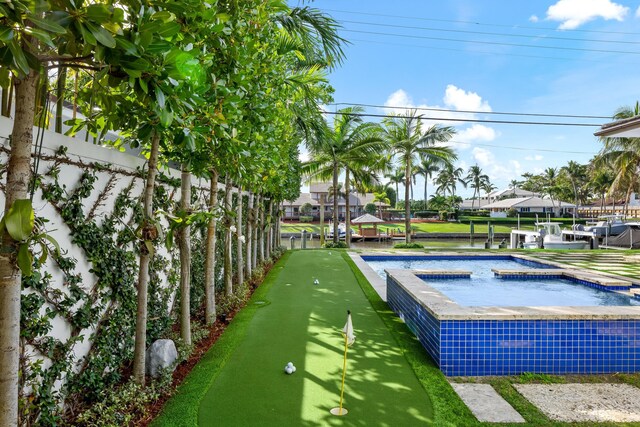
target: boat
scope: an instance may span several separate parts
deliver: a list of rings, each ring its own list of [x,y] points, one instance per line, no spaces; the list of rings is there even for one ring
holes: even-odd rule
[[[341,239],[345,239],[346,237],[346,227],[345,223],[339,223],[338,226],[338,238]],[[330,224],[328,233],[327,234],[327,238],[333,238],[334,229],[332,224]]]
[[[542,245],[544,249],[587,249],[589,246],[589,242],[578,240],[568,241],[563,239],[563,235],[561,231],[559,223],[549,222],[541,222],[535,224],[539,235],[542,236]]]
[[[627,230],[628,226],[624,219],[624,215],[604,215],[599,217],[595,223],[588,224],[584,227],[584,231],[593,232],[597,237],[614,236],[621,234]]]

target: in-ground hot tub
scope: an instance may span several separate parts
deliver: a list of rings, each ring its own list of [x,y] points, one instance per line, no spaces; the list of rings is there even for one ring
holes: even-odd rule
[[[553,374],[635,372],[640,371],[640,307],[633,297],[635,290],[630,282],[583,271],[545,268],[554,266],[539,264],[517,254],[511,258],[530,267],[541,267],[546,269],[491,268],[493,274],[506,285],[525,286],[540,281],[544,287],[551,283],[560,282],[568,287],[598,289],[606,294],[617,292],[614,299],[595,293],[595,301],[606,300],[610,303],[627,305],[553,305],[553,299],[542,305],[528,306],[461,305],[430,284],[443,280],[454,281],[447,286],[455,288],[456,281],[481,282],[465,265],[465,260],[479,260],[477,256],[446,257],[460,263],[454,268],[429,270],[387,269],[387,300],[390,307],[403,319],[444,373],[451,376],[507,375],[528,372]],[[429,263],[443,258],[431,255],[424,257],[411,257]],[[494,264],[506,256],[493,258],[482,255],[481,260]],[[363,256],[364,262],[381,261],[386,257]],[[557,295],[582,289],[561,291]],[[485,300],[493,301],[489,293]]]

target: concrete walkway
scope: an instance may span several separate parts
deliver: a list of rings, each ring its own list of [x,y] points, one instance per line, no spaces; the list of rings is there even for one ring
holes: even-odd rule
[[[504,423],[526,423],[525,419],[504,399],[488,384],[462,383],[450,383],[453,388],[479,421],[483,422]]]

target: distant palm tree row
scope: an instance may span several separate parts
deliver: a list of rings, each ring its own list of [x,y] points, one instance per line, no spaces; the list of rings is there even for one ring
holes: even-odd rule
[[[380,193],[380,185],[379,174],[388,174],[393,171],[392,181],[396,186],[396,194],[399,183],[405,184],[405,228],[410,231],[410,193],[417,169],[434,172],[436,167],[450,168],[454,172],[453,162],[458,158],[452,148],[444,145],[455,133],[454,128],[435,125],[424,128],[421,116],[412,110],[405,115],[390,115],[384,118],[381,124],[364,122],[362,118],[363,109],[359,107],[349,107],[338,111],[332,125],[326,124],[319,130],[308,135],[306,140],[311,159],[303,165],[303,171],[309,179],[320,180],[331,180],[333,195],[334,213],[338,213],[338,177],[343,173],[345,177],[344,191],[346,203],[346,224],[350,223],[349,195],[352,184],[359,191],[375,190]],[[334,220],[333,239],[337,244],[338,238],[338,222]],[[377,194],[377,200],[386,202],[387,198]],[[410,233],[406,233],[406,242],[410,243]],[[350,238],[347,234],[347,246]]]
[[[338,111],[332,124],[325,123],[305,138],[311,159],[303,165],[303,171],[309,180],[332,181],[330,198],[333,202],[334,213],[338,213],[338,200],[340,195],[346,199],[346,223],[350,224],[349,196],[352,186],[359,192],[375,192],[377,202],[388,203],[380,178],[381,174],[388,179],[387,187],[395,188],[395,194],[399,198],[399,184],[404,185],[404,198],[405,228],[410,231],[411,205],[416,177],[424,176],[423,202],[422,209],[426,210],[430,205],[438,209],[455,208],[462,199],[455,194],[459,185],[473,189],[472,210],[483,191],[486,195],[497,189],[478,165],[472,165],[466,172],[453,163],[458,159],[455,151],[446,144],[456,132],[452,127],[436,125],[425,126],[421,116],[414,110],[401,115],[388,115],[379,123],[363,122],[362,107],[349,107]],[[509,183],[514,192],[519,188],[533,192],[550,199],[554,208],[557,200],[572,200],[577,207],[597,199],[603,209],[607,196],[627,203],[632,192],[640,191],[640,138],[604,138],[603,148],[588,164],[584,165],[572,160],[560,168],[549,167],[539,174],[524,173],[521,180],[514,179]],[[634,108],[624,107],[615,112],[614,119],[624,119],[640,114],[640,107],[637,102]],[[430,179],[436,186],[434,195],[429,198],[427,184]],[[338,242],[338,222],[334,221],[333,240]],[[338,177],[344,173],[344,187],[339,186]],[[406,242],[410,243],[411,236],[407,231]]]

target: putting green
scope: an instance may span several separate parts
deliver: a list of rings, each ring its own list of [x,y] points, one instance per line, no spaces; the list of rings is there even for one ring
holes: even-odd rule
[[[360,289],[352,272],[338,251],[310,250],[293,252],[287,261],[247,328],[246,332],[200,403],[198,418],[200,426],[310,426],[343,425],[409,426],[432,423],[433,411],[429,397],[418,381],[413,371],[399,350],[396,342]],[[349,348],[344,403],[349,412],[346,416],[336,417],[329,413],[330,408],[338,406],[343,358],[344,342],[340,332],[345,323],[347,309],[351,310],[356,339],[355,344]],[[286,362],[293,362],[298,370],[292,375],[284,374]],[[316,277],[320,285],[312,284]]]

